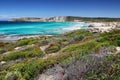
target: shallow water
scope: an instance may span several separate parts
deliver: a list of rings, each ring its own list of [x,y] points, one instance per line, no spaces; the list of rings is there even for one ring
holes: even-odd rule
[[[48,35],[61,34],[65,32],[77,29],[81,29],[85,28],[83,29],[87,28],[87,24],[83,22],[78,22],[80,23],[76,22],[4,22],[6,21],[2,22],[1,20],[0,25],[0,36],[1,34],[6,35],[24,35],[24,34],[26,35],[31,34],[35,34]]]
[[[83,22],[14,22],[0,21],[0,40],[4,41],[5,40],[16,40],[24,38],[35,37],[43,35],[49,36],[50,35],[55,35],[64,33],[70,31],[78,29],[86,29],[88,28],[88,24]]]

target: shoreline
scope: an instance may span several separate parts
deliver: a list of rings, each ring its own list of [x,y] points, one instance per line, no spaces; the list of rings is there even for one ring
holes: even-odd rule
[[[111,30],[116,29],[120,29],[120,23],[116,22],[88,22],[87,25],[88,23],[88,28],[86,28],[86,30],[90,30],[89,31],[94,33],[105,32],[109,32]],[[8,35],[0,34],[0,41],[14,41],[19,40],[25,38],[34,38],[42,36],[50,36],[61,35],[59,34],[49,34],[51,35],[47,34],[44,35],[40,34],[27,34],[13,35],[14,34]],[[65,29],[66,30],[70,28],[71,29],[65,32],[65,33],[68,32],[70,32],[76,30],[83,29],[78,27],[80,26],[70,26],[72,27],[67,28],[69,27],[63,29]],[[61,34],[65,34],[63,33],[61,33]]]
[[[87,29],[88,27],[89,26],[85,27],[84,28],[84,23],[86,22],[74,22],[74,25],[73,22],[70,26],[66,27],[62,27],[57,29],[58,28],[51,30],[46,30],[45,34],[38,34],[40,33],[36,34],[31,34],[33,33],[29,34],[0,34],[0,41],[8,41],[17,40],[25,38],[31,38],[32,36],[32,38],[36,37],[45,36],[51,36],[65,34],[63,33],[69,32],[80,29],[85,28]],[[81,25],[81,23],[82,23],[82,24]],[[86,23],[86,25],[87,25],[87,24]]]
[[[53,35],[46,35],[34,34],[24,34],[26,35],[22,34],[24,35],[0,35],[0,41],[14,41],[26,38],[35,38],[43,36],[55,36]]]

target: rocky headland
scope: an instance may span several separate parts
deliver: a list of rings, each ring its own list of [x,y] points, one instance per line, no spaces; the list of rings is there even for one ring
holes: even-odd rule
[[[90,23],[87,24],[89,24],[88,28],[89,26],[89,31],[96,33],[101,32],[109,32],[111,30],[116,29],[120,29],[120,23],[118,22],[94,22]]]
[[[44,22],[70,22],[68,21],[73,22],[120,22],[120,18],[111,18],[97,17],[85,17],[71,16],[57,16],[53,17],[46,18],[34,17],[27,17],[13,18],[9,20],[12,21],[30,21],[35,22],[33,21]]]

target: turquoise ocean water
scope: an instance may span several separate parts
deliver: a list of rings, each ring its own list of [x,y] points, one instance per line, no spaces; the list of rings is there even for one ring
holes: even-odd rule
[[[66,32],[78,29],[86,29],[88,27],[87,23],[81,22],[14,22],[0,21],[0,35],[26,35],[33,34],[48,35],[61,34]]]

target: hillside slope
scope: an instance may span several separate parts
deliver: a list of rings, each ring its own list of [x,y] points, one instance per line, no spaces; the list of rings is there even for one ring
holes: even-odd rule
[[[61,35],[51,36],[42,36],[35,38],[25,38],[17,41],[7,42],[0,42],[0,80],[99,80],[107,80],[111,79],[114,80],[118,80],[120,79],[119,74],[120,76],[120,56],[119,52],[120,44],[120,30],[116,29],[118,30],[112,30],[109,32],[97,33],[92,33],[87,30],[78,30],[66,33]]]

